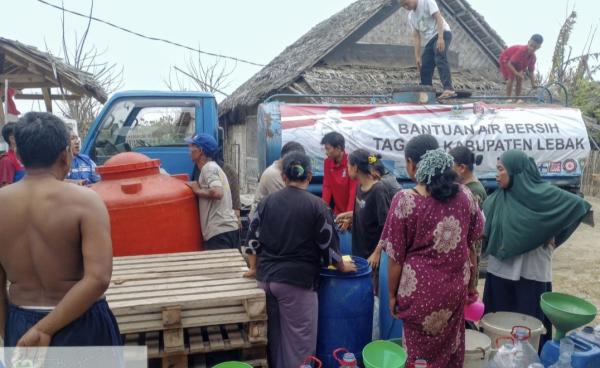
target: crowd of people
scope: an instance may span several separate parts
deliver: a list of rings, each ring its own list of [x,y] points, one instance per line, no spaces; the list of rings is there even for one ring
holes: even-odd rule
[[[547,322],[539,306],[540,294],[551,289],[551,261],[553,249],[565,241],[590,211],[590,205],[583,199],[543,181],[533,160],[521,151],[507,151],[498,160],[497,189],[490,197],[473,172],[483,159],[463,146],[444,153],[435,137],[423,134],[410,140],[405,149],[406,173],[414,181],[414,188],[402,190],[393,176],[393,183],[383,179],[390,176],[378,154],[361,149],[346,154],[343,136],[331,131],[322,139],[326,155],[321,201],[307,192],[313,169],[310,160],[294,142],[287,143],[299,148],[296,152],[282,154],[282,158],[274,164],[284,184],[265,192],[266,182],[274,179],[271,175],[262,178],[248,237],[249,270],[246,277],[256,277],[267,296],[270,364],[276,368],[298,363],[316,351],[316,292],[320,266],[333,265],[343,272],[354,271],[352,263],[342,261],[336,231],[352,231],[352,255],[368,259],[376,279],[379,272],[387,272],[388,290],[377,290],[389,294],[390,312],[404,322],[404,343],[411,361],[424,358],[433,367],[462,367],[464,359],[465,322],[463,313],[464,305],[477,299],[478,264],[482,249],[490,255],[484,295],[487,312],[506,311],[526,314]],[[387,270],[378,270],[381,252],[385,252],[391,259]]]
[[[298,366],[316,350],[318,308],[317,293],[320,268],[332,266],[345,273],[357,271],[353,262],[341,257],[338,234],[351,232],[353,256],[364,257],[372,268],[376,295],[388,294],[390,313],[404,322],[404,342],[410,362],[424,358],[432,368],[463,367],[465,346],[464,304],[477,299],[478,267],[482,252],[490,255],[483,297],[486,312],[509,311],[530,315],[546,323],[549,338],[552,330],[539,305],[540,294],[552,289],[552,253],[564,243],[590,211],[590,203],[543,181],[534,161],[521,151],[506,151],[497,161],[498,189],[489,196],[473,172],[482,159],[463,146],[445,153],[432,135],[420,135],[410,140],[405,148],[405,170],[415,187],[403,189],[377,153],[362,149],[347,153],[343,135],[332,131],[321,138],[325,153],[321,199],[307,191],[314,172],[312,163],[301,144],[290,141],[282,147],[280,158],[262,173],[252,206],[245,250],[250,270],[243,276],[257,279],[267,298],[269,364],[274,368]],[[6,346],[92,346],[121,344],[118,326],[104,298],[113,271],[108,212],[99,196],[84,187],[100,181],[93,159],[80,153],[80,137],[52,114],[31,112],[2,128],[2,135],[10,149],[0,157],[0,285],[0,330]],[[239,180],[234,169],[221,161],[218,143],[212,135],[198,134],[186,140],[196,171],[188,185],[198,198],[205,250],[240,247],[240,209]],[[433,0],[401,0],[400,5],[409,11],[409,23],[414,32],[415,56],[423,85],[432,85],[433,69],[437,68],[444,88],[441,98],[455,97],[447,54],[453,33]],[[510,97],[515,82],[518,97],[527,72],[534,87],[535,52],[544,40],[535,34],[527,45],[508,47],[498,58]],[[388,290],[378,290],[378,275],[386,271]],[[383,251],[390,258],[387,269],[378,269]]]

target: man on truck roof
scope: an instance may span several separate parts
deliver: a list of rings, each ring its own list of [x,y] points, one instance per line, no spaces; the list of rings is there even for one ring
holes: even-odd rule
[[[219,152],[218,144],[214,137],[208,134],[202,133],[187,139],[191,158],[200,171],[198,180],[187,183],[198,197],[201,227],[204,240],[204,249],[208,250],[225,249],[237,249],[239,245],[239,224],[233,208],[230,186],[226,175],[215,161]]]
[[[109,285],[112,272],[112,247],[108,212],[101,198],[92,190],[66,183],[64,179],[69,171],[72,158],[69,135],[66,126],[59,118],[47,113],[30,112],[19,120],[15,137],[19,153],[28,175],[18,183],[0,189],[0,290],[0,329],[6,347],[83,346],[111,346],[122,345],[117,323],[103,296]],[[10,285],[7,292],[7,281]]]

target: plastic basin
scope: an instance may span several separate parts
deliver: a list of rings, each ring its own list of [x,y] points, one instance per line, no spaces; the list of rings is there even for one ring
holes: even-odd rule
[[[404,368],[407,359],[407,355],[405,350],[397,344],[389,341],[383,341],[374,341],[365,346],[362,353],[363,361],[365,368]]]
[[[568,294],[553,292],[542,293],[540,305],[544,313],[552,323],[556,329],[557,332],[554,340],[560,340],[568,332],[593,321],[597,313],[597,308],[592,304],[580,298]]]
[[[232,362],[224,362],[214,366],[211,368],[253,368],[252,366],[246,363],[240,362],[230,361]]]

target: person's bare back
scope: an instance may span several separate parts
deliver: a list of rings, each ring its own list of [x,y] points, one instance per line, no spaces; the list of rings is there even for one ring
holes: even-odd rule
[[[90,189],[67,183],[63,181],[69,171],[72,159],[69,135],[63,122],[49,113],[28,113],[19,121],[16,136],[18,152],[26,168],[27,175],[21,182],[0,189],[0,300],[0,331],[4,337],[5,346],[76,346],[117,345],[121,342],[117,324],[103,296],[109,284],[112,271],[112,249],[108,211],[99,196]]]
[[[59,181],[51,177],[30,177],[1,191],[0,198],[0,263],[10,284],[9,299],[12,304],[23,306],[54,306],[59,303],[66,293],[83,277],[82,240],[80,225],[87,217],[101,218],[105,213],[90,210],[98,207],[99,197],[89,189]]]

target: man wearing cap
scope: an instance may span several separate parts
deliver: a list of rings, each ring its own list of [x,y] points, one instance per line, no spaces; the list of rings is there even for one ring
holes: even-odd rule
[[[201,226],[204,242],[204,249],[208,250],[225,249],[234,249],[239,247],[239,228],[238,221],[232,206],[232,198],[229,183],[226,175],[215,161],[219,152],[218,144],[212,135],[205,134],[198,134],[185,140],[189,147],[191,158],[200,171],[198,180],[188,183],[191,188],[199,199],[199,206]]]

